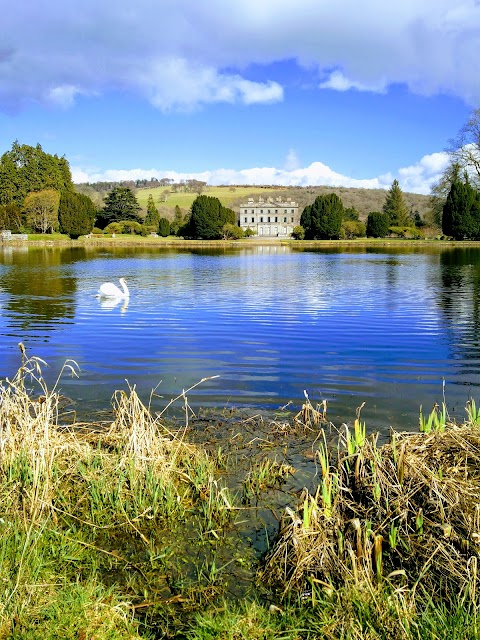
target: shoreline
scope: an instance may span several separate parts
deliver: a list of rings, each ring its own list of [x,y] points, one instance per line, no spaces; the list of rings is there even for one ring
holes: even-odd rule
[[[54,238],[0,241],[0,247],[48,247],[52,246],[65,247],[119,247],[189,248],[203,247],[220,248],[237,248],[281,246],[293,249],[328,248],[393,248],[414,247],[443,248],[480,247],[480,241],[466,240],[462,241],[448,240],[424,239],[420,240],[388,238],[381,239],[331,240],[299,240],[276,238],[267,240],[258,238],[238,240],[190,240],[167,238],[159,238],[124,236],[118,236],[114,238],[90,238],[82,237],[76,240],[65,238]]]

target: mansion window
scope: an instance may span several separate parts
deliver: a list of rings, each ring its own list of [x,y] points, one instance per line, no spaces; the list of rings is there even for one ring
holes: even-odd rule
[[[273,221],[278,222],[278,218],[279,217],[275,216],[275,220]]]
[[[270,216],[268,216],[267,221],[267,222],[271,222],[271,220]]]
[[[255,221],[255,219],[252,215],[251,222],[254,223]]]
[[[283,219],[283,222],[286,223],[287,222],[287,218],[286,215]]]
[[[244,220],[245,223],[247,223],[247,217],[245,217]]]
[[[260,217],[260,222],[263,223],[263,217]]]

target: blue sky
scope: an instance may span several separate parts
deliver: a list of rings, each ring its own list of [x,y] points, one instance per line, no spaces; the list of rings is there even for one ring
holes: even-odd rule
[[[0,28],[0,152],[8,150],[15,139],[28,144],[40,143],[46,151],[68,157],[75,181],[148,177],[199,178],[213,184],[243,183],[316,184],[375,187],[388,187],[396,177],[404,190],[426,193],[447,164],[445,148],[480,101],[480,5],[478,0],[432,0],[393,2],[341,0],[216,0],[138,0],[134,2],[122,0],[38,0],[34,3],[21,0],[3,7]]]

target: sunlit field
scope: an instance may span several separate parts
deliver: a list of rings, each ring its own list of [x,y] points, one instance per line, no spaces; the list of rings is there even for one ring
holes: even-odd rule
[[[227,206],[237,199],[252,196],[264,195],[267,197],[270,192],[278,192],[282,187],[233,187],[223,186],[217,187],[211,186],[207,186],[202,194],[220,199],[223,205]],[[149,195],[152,194],[154,201],[157,206],[161,205],[173,208],[177,205],[184,209],[189,209],[194,200],[199,195],[196,193],[170,193],[166,201],[162,201],[162,193],[169,189],[166,187],[151,188],[139,189],[136,194],[137,199],[142,208],[146,208]]]

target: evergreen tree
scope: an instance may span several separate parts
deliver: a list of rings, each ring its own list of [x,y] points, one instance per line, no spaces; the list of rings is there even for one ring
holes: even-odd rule
[[[341,200],[337,195],[332,193],[332,194],[318,196],[315,200],[313,204],[305,207],[301,215],[300,224],[305,229],[305,239],[337,239],[340,237],[344,208]]]
[[[22,205],[28,193],[52,189],[61,193],[74,191],[70,169],[67,160],[44,152],[39,144],[34,147],[27,145],[21,145],[15,140],[11,150],[3,154],[0,159],[0,204],[6,204],[13,202]]]
[[[170,226],[170,230],[173,235],[178,235],[180,228],[184,225],[186,221],[185,222],[184,216],[180,207],[177,205],[175,206],[174,219]]]
[[[436,226],[442,228],[442,222],[443,208],[450,190],[453,183],[459,180],[461,169],[459,163],[452,163],[447,167],[439,180],[431,186],[431,202],[433,217],[433,221]]]
[[[166,237],[170,235],[170,221],[163,217],[159,219],[158,232],[162,237]]]
[[[344,210],[343,221],[351,221],[358,222],[359,220],[359,212],[353,207],[349,207]]]
[[[217,198],[208,196],[199,195],[192,204],[190,219],[187,230],[187,235],[194,238],[205,239],[218,239],[223,237],[223,226],[226,224],[235,224],[236,220],[235,212],[233,210],[223,207],[221,203]]]
[[[403,193],[399,185],[398,180],[394,180],[391,187],[387,193],[385,202],[383,206],[383,212],[388,215],[390,226],[402,226],[408,224],[409,214],[409,210],[407,205],[404,200]]]
[[[366,232],[367,237],[371,237],[378,238],[387,236],[389,229],[389,219],[387,213],[377,212],[370,212],[367,217]]]
[[[81,235],[87,235],[92,231],[94,224],[96,212],[96,208],[92,200],[87,196],[82,194],[66,192],[61,195],[58,214],[59,218],[60,230],[72,238],[76,239]]]
[[[154,199],[151,193],[148,198],[147,207],[147,214],[144,221],[144,224],[150,227],[154,227],[157,231],[159,227],[160,215],[156,206],[155,207]]]
[[[480,239],[480,195],[476,190],[472,188],[467,179],[464,183],[457,179],[452,185],[443,208],[442,223],[442,230],[444,234],[452,237],[457,240],[468,239]]]
[[[112,222],[117,222],[129,220],[133,220],[139,222],[139,217],[138,213],[141,208],[132,190],[128,187],[119,186],[114,188],[106,197],[104,209],[101,211],[99,223],[105,226]]]

